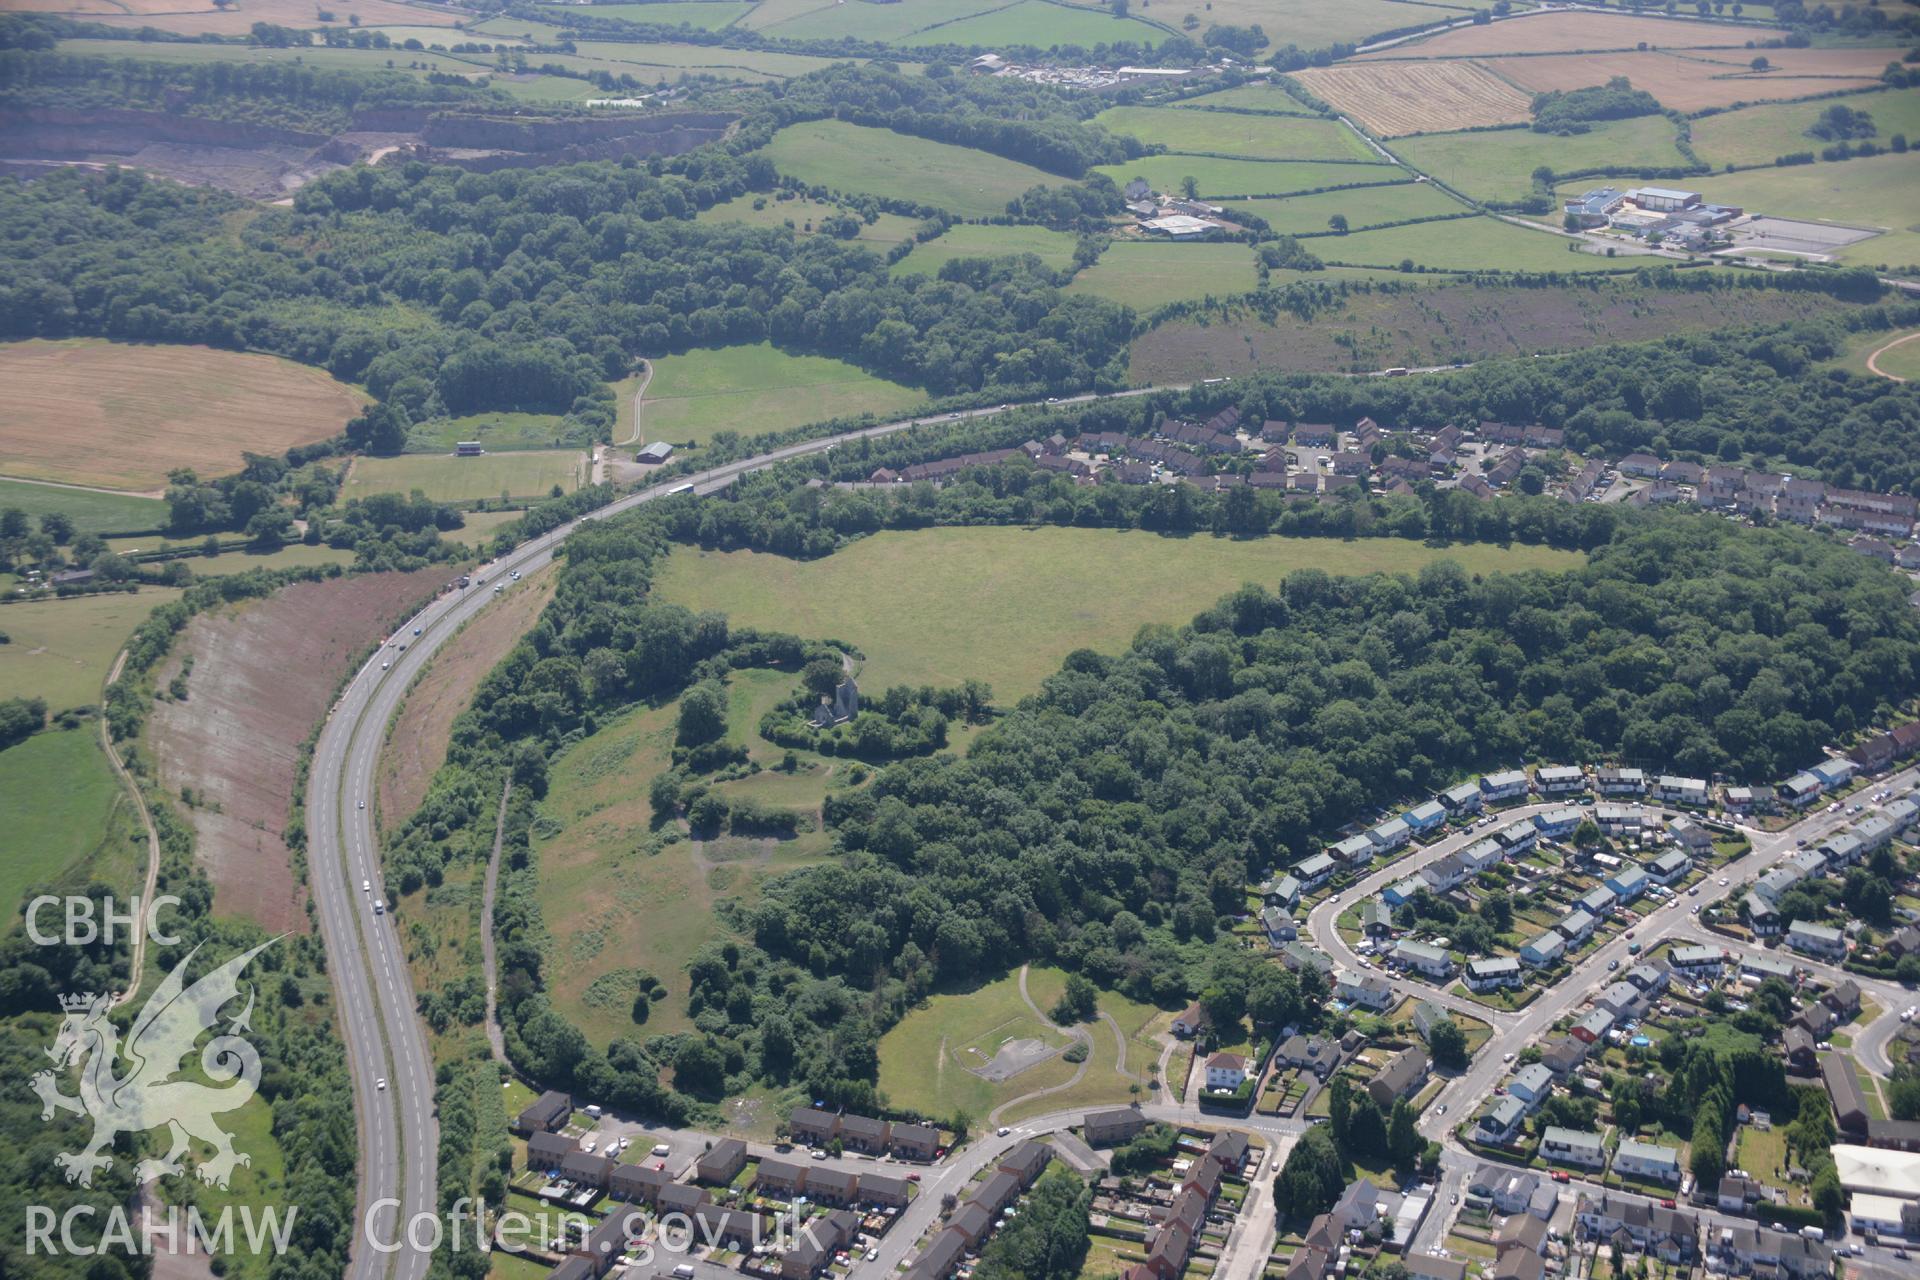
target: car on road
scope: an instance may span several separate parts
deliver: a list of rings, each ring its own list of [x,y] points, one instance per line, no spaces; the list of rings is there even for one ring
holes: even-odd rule
[[[827,1158],[827,1154],[824,1150],[816,1149],[811,1154],[811,1159],[818,1161],[823,1161]]]
[[[1607,968],[1610,972],[1619,968],[1619,960],[1616,958],[1608,960]]]
[[[363,892],[371,892],[371,887],[370,880],[363,878],[362,885]]]
[[[1009,1127],[1006,1126],[1002,1126],[997,1129],[997,1136],[1008,1136],[1011,1131]]]
[[[413,628],[413,635],[418,636],[422,635],[422,628],[418,626]]]
[[[1552,1172],[1552,1179],[1557,1182],[1565,1184],[1570,1182],[1570,1175],[1565,1171],[1561,1170]]]
[[[512,581],[519,581],[521,576],[518,570],[511,572],[510,576]]]
[[[372,905],[376,915],[383,915],[385,909],[383,900],[375,899]]]
[[[1903,1010],[1899,1016],[1901,1022],[1910,1022],[1916,1015],[1916,1007],[1909,1007]]]
[[[1694,904],[1691,908],[1691,914],[1698,916],[1701,909],[1699,904]]]
[[[387,1087],[387,1082],[386,1078],[382,1077],[376,1080],[376,1089],[380,1091],[385,1091]]]
[[[1447,1104],[1443,1103],[1437,1107],[1436,1112],[1437,1115],[1444,1115],[1447,1110]]]
[[[669,1145],[665,1143],[659,1143],[652,1148],[651,1154],[656,1157],[664,1157],[671,1154],[671,1149]]]
[[[1697,885],[1689,888],[1687,891],[1688,896],[1698,896],[1699,890]]]
[[[921,1175],[917,1172],[912,1172],[907,1175],[907,1180],[911,1182],[917,1183],[921,1181]]]
[[[582,1143],[582,1150],[587,1153],[592,1154],[596,1149],[598,1144],[596,1139],[589,1138]]]
[[[383,661],[381,668],[383,671],[391,669],[391,661]]]
[[[1510,1051],[1503,1055],[1503,1062],[1512,1062],[1515,1057],[1515,1053]]]
[[[866,1250],[865,1256],[866,1260],[871,1262],[877,1260],[878,1255],[878,1251],[877,1247],[871,1247]]]
[[[366,807],[364,799],[363,799],[358,802],[358,808],[363,811]]]
[[[1719,886],[1724,887],[1728,885],[1729,881],[1726,877],[1720,877],[1717,882]]]
[[[1670,1197],[1661,1199],[1661,1207],[1668,1209],[1673,1209],[1677,1206],[1674,1199]]]
[[[1453,1193],[1450,1198],[1450,1203],[1457,1205],[1459,1202],[1459,1197],[1458,1193]]]

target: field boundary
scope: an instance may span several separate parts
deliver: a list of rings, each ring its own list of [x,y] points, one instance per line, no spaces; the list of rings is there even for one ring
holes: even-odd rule
[[[156,890],[161,854],[160,840],[142,789],[127,768],[113,744],[108,717],[103,713],[99,718],[101,743],[116,777],[132,798],[145,833],[147,844],[147,859],[142,901],[151,907]],[[112,1000],[111,1007],[118,1007],[131,1001],[141,988],[144,974],[145,949],[147,929],[135,928],[128,987]],[[104,708],[106,691],[120,680],[129,652],[122,647],[102,686],[102,703]]]

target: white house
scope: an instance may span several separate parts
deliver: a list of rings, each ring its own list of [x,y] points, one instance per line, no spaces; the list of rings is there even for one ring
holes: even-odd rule
[[[1526,1105],[1517,1098],[1510,1095],[1493,1099],[1492,1103],[1478,1121],[1478,1127],[1489,1140],[1500,1143],[1509,1142],[1518,1131],[1527,1113]]]
[[[1637,795],[1646,792],[1647,780],[1644,771],[1636,768],[1616,768],[1604,767],[1596,770],[1595,781],[1596,789],[1603,795]]]
[[[1438,800],[1431,800],[1409,810],[1402,818],[1415,833],[1423,834],[1444,826],[1448,817],[1448,808]]]
[[[1821,780],[1825,789],[1830,792],[1847,784],[1855,776],[1856,767],[1852,761],[1843,757],[1833,757],[1815,765],[1808,771]]]
[[[1645,818],[1643,811],[1633,805],[1600,804],[1595,807],[1595,820],[1602,832],[1610,836],[1638,835],[1644,826]]]
[[[1448,809],[1457,815],[1477,812],[1482,808],[1483,799],[1479,785],[1473,782],[1465,782],[1441,792],[1439,799]]]
[[[1438,892],[1445,892],[1457,886],[1467,878],[1469,868],[1457,854],[1448,854],[1423,867],[1418,875]]]
[[[1701,945],[1674,948],[1668,955],[1668,961],[1675,968],[1688,972],[1701,972],[1711,969],[1716,970],[1722,968],[1727,960],[1727,953],[1723,948]]]
[[[1540,829],[1530,820],[1523,820],[1509,824],[1495,832],[1493,839],[1500,844],[1508,858],[1520,858],[1537,847]]]
[[[1396,999],[1393,989],[1386,981],[1376,974],[1360,975],[1341,969],[1335,972],[1334,993],[1341,1000],[1378,1011],[1382,1011],[1392,1006]]]
[[[1843,960],[1846,953],[1845,936],[1840,930],[1827,926],[1796,920],[1789,925],[1786,932],[1786,939],[1788,946],[1801,953],[1829,960]]]
[[[1661,775],[1656,782],[1656,795],[1667,803],[1705,807],[1708,802],[1709,790],[1706,780],[1669,775]]]
[[[1232,1090],[1238,1088],[1248,1077],[1248,1059],[1238,1053],[1218,1052],[1209,1057],[1206,1063],[1206,1087],[1210,1090]]]
[[[1393,818],[1379,824],[1368,831],[1366,835],[1381,852],[1391,852],[1406,845],[1412,836],[1412,830],[1402,818]]]
[[[1583,792],[1589,789],[1585,772],[1580,766],[1547,766],[1536,770],[1535,781],[1537,788],[1542,795],[1561,795]]]
[[[1650,882],[1647,872],[1637,864],[1631,864],[1606,879],[1605,886],[1615,894],[1618,903],[1632,903],[1645,894]]]
[[[1778,796],[1793,808],[1804,808],[1819,798],[1824,789],[1819,779],[1810,772],[1803,771],[1788,778],[1778,787]]]
[[[1704,856],[1712,851],[1712,833],[1699,823],[1686,816],[1678,816],[1667,824],[1667,833],[1681,849],[1693,856]]]
[[[1536,1062],[1524,1067],[1514,1075],[1508,1086],[1509,1094],[1521,1100],[1529,1111],[1537,1109],[1552,1092],[1553,1076],[1551,1070],[1543,1064]]]
[[[1505,852],[1497,842],[1491,839],[1482,839],[1462,850],[1456,855],[1471,874],[1477,874],[1486,870],[1503,860]]]
[[[1571,942],[1584,942],[1598,926],[1598,918],[1577,906],[1558,922],[1555,927],[1562,937]]]
[[[1403,940],[1395,943],[1392,954],[1393,962],[1432,978],[1443,979],[1452,975],[1454,964],[1448,952],[1443,948],[1419,942]]]
[[[1477,992],[1483,992],[1498,988],[1520,986],[1523,978],[1521,962],[1513,956],[1470,960],[1467,967],[1465,980],[1469,988]]]
[[[1567,941],[1565,937],[1554,929],[1548,929],[1528,941],[1520,950],[1520,958],[1525,964],[1535,967],[1543,967],[1557,961],[1565,952]]]
[[[1483,776],[1479,782],[1483,802],[1495,803],[1527,796],[1529,789],[1529,778],[1524,770],[1513,770]]]
[[[1677,1150],[1643,1142],[1630,1138],[1622,1138],[1616,1150],[1612,1169],[1616,1174],[1660,1182],[1676,1187],[1680,1181],[1681,1169]]]
[[[1604,1145],[1600,1134],[1586,1131],[1577,1131],[1557,1126],[1548,1126],[1541,1137],[1540,1154],[1544,1159],[1557,1163],[1578,1165],[1590,1168],[1599,1168],[1605,1165]]]

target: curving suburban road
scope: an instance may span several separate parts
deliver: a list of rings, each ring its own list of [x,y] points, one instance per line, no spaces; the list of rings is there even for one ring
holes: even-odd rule
[[[310,880],[329,960],[352,1079],[360,1154],[359,1203],[348,1280],[422,1280],[431,1254],[404,1244],[403,1225],[436,1210],[437,1125],[433,1100],[433,1063],[415,1012],[415,998],[393,916],[373,914],[372,899],[385,897],[378,838],[373,826],[374,769],[387,727],[411,684],[439,648],[495,597],[487,587],[503,574],[528,571],[549,561],[560,543],[582,522],[611,516],[669,495],[666,487],[635,493],[521,545],[478,572],[485,578],[466,590],[449,590],[400,626],[394,640],[407,648],[382,647],[354,676],[329,713],[314,749],[307,800]],[[994,415],[1014,406],[998,406],[891,422],[792,445],[680,478],[671,488],[710,495],[746,475],[783,461],[828,451],[838,444],[892,434],[919,426]],[[1180,387],[1160,387],[1060,398],[1061,405],[1130,397]]]

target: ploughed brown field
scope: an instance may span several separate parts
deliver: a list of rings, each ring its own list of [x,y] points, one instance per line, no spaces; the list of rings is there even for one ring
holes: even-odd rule
[[[1530,121],[1531,95],[1472,61],[1408,61],[1365,65],[1354,63],[1297,72],[1294,77],[1310,92],[1380,135],[1388,137]]]
[[[1891,52],[1884,48],[1854,49],[1781,49],[1764,51],[1771,69],[1757,73],[1750,68],[1753,53],[1748,50],[1582,54],[1484,59],[1478,64],[1532,93],[1600,85],[1615,77],[1626,77],[1637,88],[1652,94],[1664,107],[1688,113],[1740,103],[1786,100],[1878,84]]]
[[[0,445],[0,475],[136,491],[159,491],[174,468],[191,467],[204,477],[234,473],[243,465],[242,452],[277,455],[290,447],[326,439],[340,432],[368,397],[321,371],[274,357],[181,345],[133,345],[90,340],[0,343]]]

